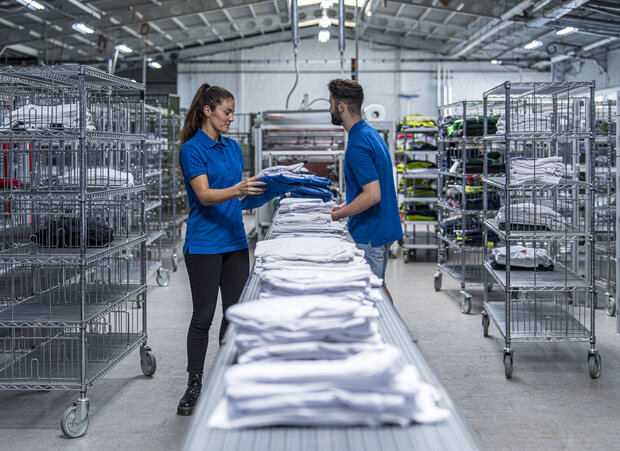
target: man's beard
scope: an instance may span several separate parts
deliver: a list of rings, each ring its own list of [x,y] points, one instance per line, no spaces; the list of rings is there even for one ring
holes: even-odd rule
[[[334,125],[338,126],[342,125],[343,121],[341,116],[339,112],[337,110],[332,113],[330,113],[331,115],[331,123]]]

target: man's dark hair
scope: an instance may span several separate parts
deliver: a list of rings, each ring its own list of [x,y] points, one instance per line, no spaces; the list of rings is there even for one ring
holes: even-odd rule
[[[355,114],[361,114],[361,108],[364,98],[363,88],[358,82],[347,79],[334,79],[328,83],[328,88],[333,98],[337,101],[343,101],[347,106],[350,113]]]

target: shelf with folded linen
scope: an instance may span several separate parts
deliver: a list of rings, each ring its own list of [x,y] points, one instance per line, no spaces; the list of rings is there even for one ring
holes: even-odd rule
[[[506,184],[506,176],[489,176],[482,179],[491,186],[504,190],[516,191],[523,190],[531,190],[535,189],[540,190],[566,189],[579,188],[585,189],[590,187],[590,184],[583,181],[566,179],[562,178],[556,183],[550,183],[542,181],[522,182],[515,182],[511,181],[510,185]]]

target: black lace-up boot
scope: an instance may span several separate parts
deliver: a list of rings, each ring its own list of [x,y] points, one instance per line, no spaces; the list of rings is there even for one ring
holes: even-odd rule
[[[189,373],[187,388],[184,395],[180,401],[177,410],[177,415],[188,416],[193,414],[193,410],[200,395],[202,384],[202,373]]]

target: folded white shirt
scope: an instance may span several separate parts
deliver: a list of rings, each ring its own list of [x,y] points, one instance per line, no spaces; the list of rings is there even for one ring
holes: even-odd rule
[[[2,124],[2,128],[24,128],[29,130],[42,129],[56,129],[60,126],[68,128],[79,128],[79,104],[41,105],[27,104],[12,111],[10,117],[7,115]],[[86,125],[86,130],[91,131],[95,130],[90,112],[87,111],[85,119]]]
[[[546,158],[511,158],[510,166],[511,184],[520,185],[531,183],[536,183],[559,184],[562,177],[566,171],[566,166],[562,161],[562,157],[548,157]]]
[[[222,428],[255,427],[273,425],[378,425],[384,423],[407,425],[412,421],[425,422],[437,422],[447,418],[450,412],[437,406],[440,395],[436,389],[420,381],[419,374],[413,366],[405,362],[399,350],[392,345],[385,344],[356,354],[343,360],[295,361],[276,362],[264,361],[232,366],[224,375],[225,397],[216,408],[208,423],[209,427]]]
[[[260,175],[274,175],[286,173],[299,174],[304,167],[304,163],[296,163],[298,164],[286,165],[278,165],[269,167],[264,169],[259,172]]]
[[[335,272],[328,269],[322,270],[318,267],[314,269],[307,268],[303,270],[293,267],[285,269],[263,271],[259,274],[262,284],[265,288],[274,293],[289,294],[320,293],[358,289],[366,293],[371,289],[370,275],[366,269],[360,268],[356,268],[345,271],[341,271]]]
[[[320,341],[305,341],[307,342],[288,343],[268,345],[250,349],[245,352],[238,355],[237,360],[239,364],[249,363],[255,361],[296,360],[334,360],[346,358],[363,351],[375,349],[379,345],[371,343],[357,342],[359,343],[336,343]]]
[[[322,238],[311,237],[303,238],[295,237],[293,238],[281,237],[276,239],[259,241],[256,245],[255,254],[259,266],[264,262],[283,260],[293,260],[322,262],[351,261],[354,257],[359,255],[363,256],[363,252],[356,247],[354,243],[347,242],[338,238]]]
[[[134,177],[131,173],[103,167],[93,167],[87,169],[86,180],[87,185],[106,186],[110,185],[117,186],[134,186]],[[80,180],[80,171],[77,169],[73,169],[58,179],[63,184],[78,184]]]

